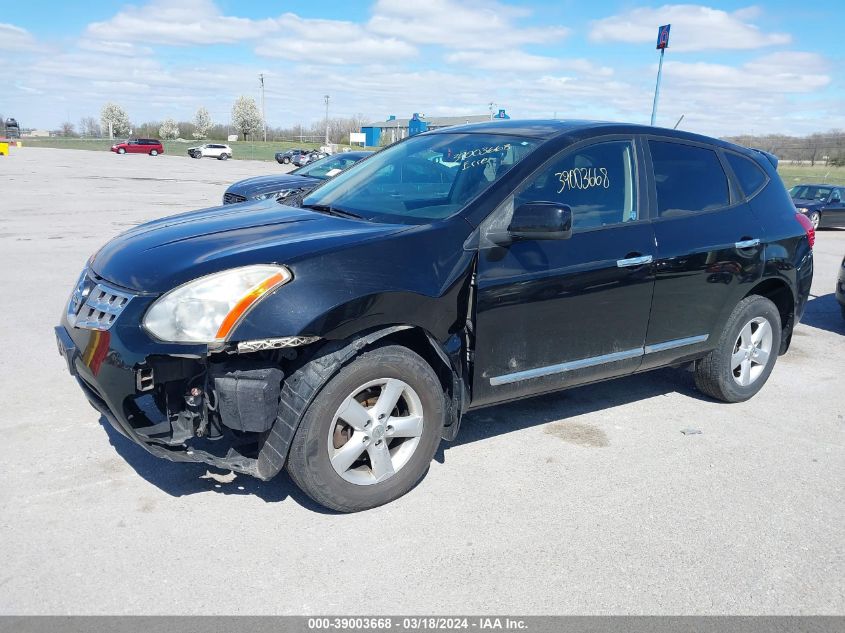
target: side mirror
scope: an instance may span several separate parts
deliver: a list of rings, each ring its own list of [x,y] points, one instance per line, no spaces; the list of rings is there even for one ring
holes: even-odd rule
[[[557,203],[540,201],[522,204],[515,209],[508,230],[511,239],[550,240],[569,239],[572,234],[572,211],[569,206]]]

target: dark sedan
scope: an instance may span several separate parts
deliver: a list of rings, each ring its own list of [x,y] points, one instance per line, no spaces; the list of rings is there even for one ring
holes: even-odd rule
[[[792,187],[789,192],[798,211],[808,217],[814,228],[839,227],[845,227],[845,187],[827,184],[803,184]]]
[[[302,196],[322,182],[340,173],[374,152],[368,151],[351,151],[329,156],[308,164],[287,174],[277,174],[250,178],[236,182],[227,189],[223,197],[223,205],[274,197],[290,206],[297,206]]]

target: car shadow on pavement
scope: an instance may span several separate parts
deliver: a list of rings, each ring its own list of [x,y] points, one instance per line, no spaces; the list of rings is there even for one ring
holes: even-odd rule
[[[211,491],[224,494],[255,496],[269,503],[281,502],[288,498],[307,509],[324,514],[336,513],[316,503],[299,490],[285,473],[281,473],[270,481],[262,481],[248,475],[239,474],[231,481],[223,481],[207,476],[208,473],[223,474],[220,470],[200,463],[182,462],[173,462],[154,456],[122,435],[114,429],[103,415],[99,420],[108,435],[111,444],[119,455],[143,478],[170,496],[178,497]]]
[[[699,392],[695,387],[692,373],[685,370],[666,368],[543,395],[474,411],[464,415],[457,439],[452,442],[442,442],[435,456],[436,461],[444,464],[446,452],[451,448],[532,427],[574,418],[582,415],[629,404],[641,400],[677,392],[692,398],[713,402],[710,398]]]
[[[842,312],[834,293],[817,296],[811,294],[800,322],[802,324],[840,334],[845,334],[845,318],[843,318]]]
[[[695,398],[710,400],[695,389],[692,374],[684,370],[662,369],[654,371],[535,397],[471,412],[464,417],[457,439],[452,442],[441,442],[434,459],[444,464],[446,452],[451,448],[524,429],[628,404],[632,402],[676,392]],[[154,456],[117,432],[105,418],[101,416],[100,423],[104,428],[115,451],[143,478],[167,494],[176,497],[208,492],[237,495],[253,495],[269,503],[281,502],[289,498],[304,508],[325,514],[337,514],[316,503],[299,490],[285,473],[281,473],[270,481],[265,482],[249,476],[239,474],[231,481],[220,480],[221,471],[201,463],[171,462]],[[218,478],[208,477],[208,473],[216,473]]]

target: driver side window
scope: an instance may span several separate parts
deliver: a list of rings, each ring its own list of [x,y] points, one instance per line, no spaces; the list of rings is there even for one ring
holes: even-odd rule
[[[543,201],[569,205],[573,214],[573,231],[580,231],[638,220],[636,165],[634,147],[630,140],[604,142],[586,146],[575,150],[568,150],[547,164],[545,168],[517,192],[514,205]]]

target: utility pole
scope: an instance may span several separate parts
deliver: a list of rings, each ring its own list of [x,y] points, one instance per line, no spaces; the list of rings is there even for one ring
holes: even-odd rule
[[[494,103],[492,102],[491,101],[488,105],[489,109],[489,113],[490,119],[491,121],[493,118],[493,109]]]
[[[263,73],[259,74],[259,78],[261,93],[262,120],[263,124],[263,137],[265,143],[267,140],[267,125],[266,121],[265,98],[264,81],[264,77]]]
[[[665,49],[668,48],[670,27],[672,25],[665,25],[659,27],[658,39],[656,48],[660,50],[660,57],[656,84],[651,117],[651,126],[655,125],[660,86]]]
[[[325,105],[325,145],[328,146],[329,144],[329,120],[328,116],[329,110],[329,103],[330,95],[324,95]]]

